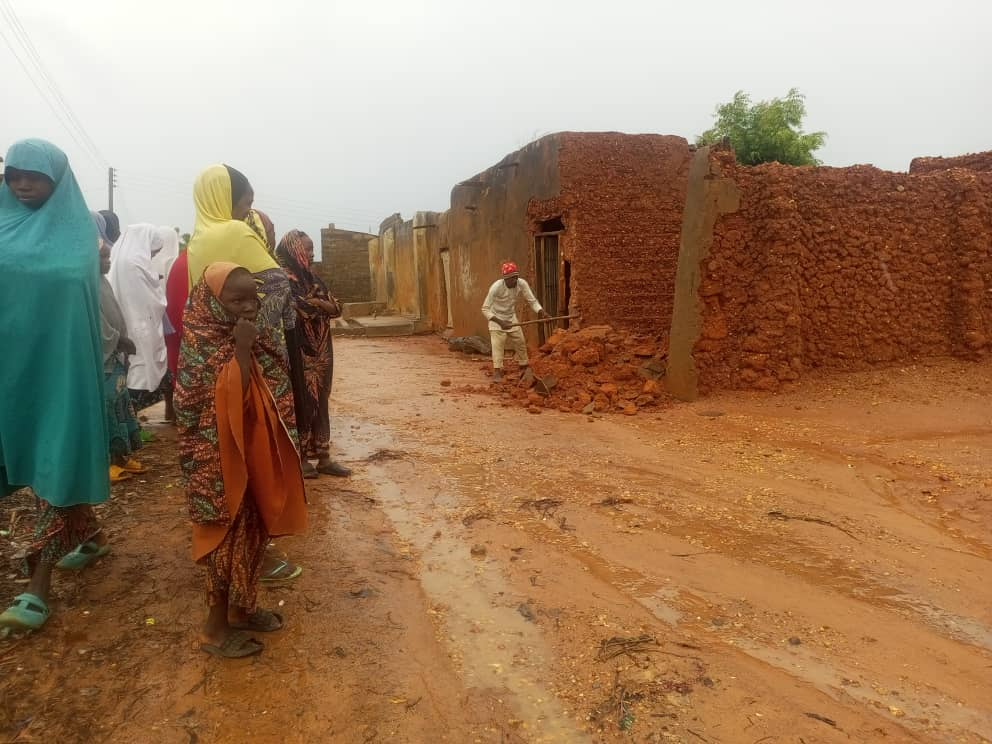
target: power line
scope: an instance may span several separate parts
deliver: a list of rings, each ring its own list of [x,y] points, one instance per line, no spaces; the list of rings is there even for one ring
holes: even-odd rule
[[[94,154],[86,148],[79,139],[72,127],[67,124],[58,110],[47,97],[30,73],[7,36],[2,27],[0,27],[0,34],[9,49],[28,79],[35,88],[39,95],[51,111],[57,120],[81,150],[87,153],[97,164],[102,166],[102,164],[95,160]]]
[[[371,221],[377,223],[381,221],[382,215],[370,211],[346,207],[341,207],[279,196],[270,198],[262,192],[256,201],[261,208],[290,212],[310,218],[317,214],[335,214],[352,223],[366,224]],[[118,169],[118,175],[121,180],[135,187],[158,191],[165,194],[191,198],[192,188],[190,184],[182,184],[175,179],[134,171]]]
[[[155,182],[181,188],[189,192],[192,188],[192,182],[186,182],[180,183],[176,178],[138,171],[127,171],[131,176],[141,180]],[[286,205],[292,205],[311,209],[326,210],[330,208],[327,204],[322,202],[281,195],[275,198],[278,203]],[[334,207],[334,212],[346,212],[364,219],[372,218],[379,219],[379,213],[364,209],[351,207]],[[256,193],[265,193],[278,190],[274,187],[257,189]],[[265,198],[264,203],[271,205],[273,202]]]
[[[32,62],[60,106],[81,135],[88,146],[98,159],[106,163],[107,161],[72,109],[54,78],[44,64],[29,34],[23,25],[9,0],[0,0],[0,9],[6,16],[10,22],[15,33]]]
[[[13,37],[20,46],[21,52],[34,68],[33,76],[8,36],[0,30],[0,34],[21,68],[46,104],[79,147],[87,153],[97,164],[105,166],[107,161],[72,110],[54,79],[43,62],[29,35],[8,0],[0,0],[0,13],[6,18]],[[36,77],[46,85],[48,94],[43,91]]]
[[[337,210],[332,209],[310,210],[264,201],[260,206],[271,212],[277,212],[299,222],[314,222],[325,225],[331,222],[340,225],[360,226],[364,229],[366,225],[370,224],[368,219],[346,215]],[[190,201],[190,194],[180,192],[163,184],[152,184],[129,180],[125,174],[121,179],[118,193],[122,194],[129,189],[146,192],[151,195],[157,196],[161,195],[181,198]],[[378,224],[380,218],[372,221]]]

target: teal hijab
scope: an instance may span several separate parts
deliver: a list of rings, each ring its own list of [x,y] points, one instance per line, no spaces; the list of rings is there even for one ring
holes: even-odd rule
[[[27,485],[41,498],[58,507],[105,501],[109,494],[109,463],[99,323],[99,267],[97,231],[64,152],[44,140],[28,139],[11,145],[4,166],[44,174],[56,184],[51,197],[38,210],[22,205],[5,182],[0,188],[0,365],[0,496]]]

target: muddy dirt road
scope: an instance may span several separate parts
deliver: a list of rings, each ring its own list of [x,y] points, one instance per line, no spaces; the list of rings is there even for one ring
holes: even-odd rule
[[[263,603],[280,607],[288,622],[256,660],[222,663],[197,651],[196,632],[203,613],[199,570],[187,559],[189,534],[169,428],[156,427],[159,439],[143,457],[155,468],[143,481],[124,484],[101,510],[115,553],[81,575],[57,577],[53,620],[37,636],[0,643],[0,735],[10,741],[291,742],[913,742],[978,742],[992,740],[992,366],[942,362],[807,382],[801,390],[776,396],[723,395],[646,416],[597,418],[503,407],[497,398],[454,392],[481,380],[480,361],[450,355],[437,340],[339,340],[333,426],[341,458],[357,470],[351,481],[319,480],[311,488],[312,532],[276,545],[307,568],[295,584],[263,592]],[[0,543],[8,557],[29,518],[24,499],[0,502],[0,526],[13,525],[13,542]],[[19,590],[9,567],[0,581],[4,602]]]

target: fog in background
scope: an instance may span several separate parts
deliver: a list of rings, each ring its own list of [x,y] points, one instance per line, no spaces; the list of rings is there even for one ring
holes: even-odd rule
[[[991,148],[992,2],[721,2],[698,3],[501,0],[495,3],[437,1],[238,2],[173,0],[167,2],[0,0],[0,152],[16,139],[33,136],[49,139],[66,150],[92,209],[107,207],[107,166],[119,168],[116,208],[124,224],[142,221],[193,229],[192,181],[203,166],[222,161],[243,170],[256,188],[256,205],[271,215],[279,235],[298,227],[317,237],[325,224],[373,232],[390,213],[446,209],[451,187],[540,135],[561,130],[656,132],[693,138],[711,125],[713,109],[742,88],[756,100],[783,95],[795,85],[808,97],[807,130],[826,130],[830,137],[818,156],[828,165],[870,164],[902,171],[916,155],[953,155]],[[57,102],[22,44],[26,40],[63,97]],[[69,110],[79,124],[63,124]]]

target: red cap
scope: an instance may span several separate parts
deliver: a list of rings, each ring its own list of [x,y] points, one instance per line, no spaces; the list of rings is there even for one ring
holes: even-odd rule
[[[501,272],[503,277],[507,277],[514,276],[519,274],[518,266],[513,262],[504,262],[501,267]]]

